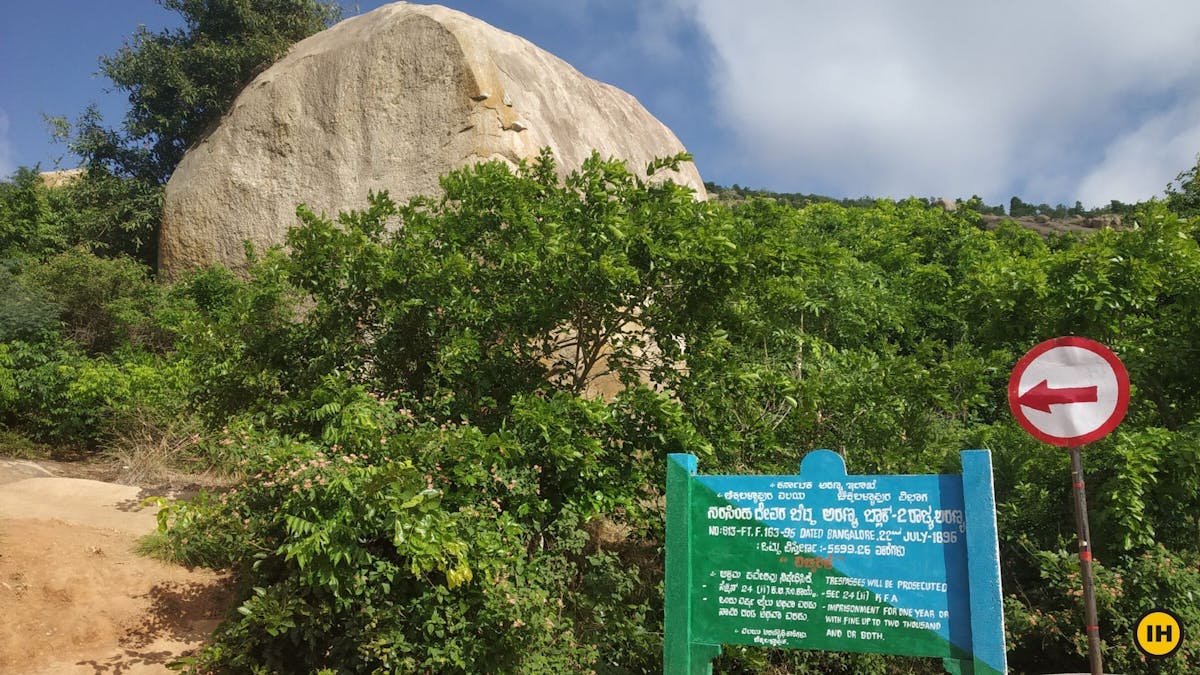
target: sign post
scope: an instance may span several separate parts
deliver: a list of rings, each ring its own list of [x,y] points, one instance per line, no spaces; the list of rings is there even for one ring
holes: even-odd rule
[[[698,476],[695,456],[675,454],[668,457],[664,670],[668,675],[708,675],[712,660],[726,644],[940,657],[950,673],[984,675],[1006,673],[998,546],[990,453],[979,450],[962,452],[963,475],[871,476],[848,475],[840,454],[820,449],[804,456],[798,476]]]
[[[1072,468],[1074,506],[1078,538],[1078,548],[1085,606],[1086,631],[1089,649],[1089,664],[1092,675],[1103,675],[1103,669],[1092,563],[1090,528],[1087,513],[1086,494],[1082,464],[1081,448],[1073,445],[1070,449]]]
[[[1092,565],[1092,542],[1088,520],[1081,446],[1103,437],[1116,428],[1126,414],[1129,398],[1129,385],[1127,372],[1118,357],[1104,345],[1085,338],[1070,336],[1048,340],[1036,346],[1023,356],[1014,369],[1008,385],[1008,396],[1010,407],[1019,424],[1036,438],[1052,445],[1069,447],[1072,469],[1072,483],[1085,607],[1086,630],[1089,644],[1089,663],[1092,675],[1102,675],[1103,669]]]

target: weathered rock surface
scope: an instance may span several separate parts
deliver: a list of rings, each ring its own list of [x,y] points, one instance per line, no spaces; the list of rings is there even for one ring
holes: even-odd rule
[[[491,159],[515,162],[549,146],[564,172],[577,168],[595,148],[602,156],[626,159],[632,169],[643,170],[651,159],[684,151],[677,137],[627,93],[586,77],[560,59],[526,41],[459,12],[436,6],[395,3],[344,21],[295,45],[288,54],[248,84],[218,127],[184,157],[167,186],[160,244],[160,268],[168,277],[187,268],[220,262],[237,269],[244,265],[243,239],[261,249],[283,241],[287,228],[296,223],[295,208],[300,202],[326,214],[365,206],[369,191],[387,189],[396,200],[438,192],[438,176],[452,169]],[[693,164],[671,178],[704,194],[703,183]]]
[[[84,173],[84,169],[80,168],[75,169],[44,171],[39,174],[43,184],[47,187],[52,188],[61,187],[75,182],[83,177]]]
[[[1065,218],[1050,218],[1044,215],[1029,217],[1017,217],[993,215],[988,214],[981,217],[983,225],[989,230],[993,230],[1005,222],[1011,221],[1022,227],[1035,231],[1042,235],[1075,233],[1084,234],[1107,228],[1120,229],[1123,225],[1122,218],[1115,214],[1106,214],[1090,216],[1072,216]]]

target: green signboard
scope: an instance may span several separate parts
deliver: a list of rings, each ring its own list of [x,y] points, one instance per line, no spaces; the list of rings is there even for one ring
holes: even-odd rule
[[[698,476],[693,455],[671,455],[668,461],[665,673],[671,674],[711,673],[710,660],[727,644],[940,657],[951,672],[980,674],[1006,672],[990,454],[985,451],[963,452],[963,475],[887,476],[849,476],[838,454],[823,449],[806,455],[797,476]]]

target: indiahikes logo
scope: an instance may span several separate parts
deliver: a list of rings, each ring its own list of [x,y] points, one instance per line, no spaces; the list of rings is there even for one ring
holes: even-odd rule
[[[1174,654],[1181,648],[1184,638],[1184,632],[1180,618],[1175,613],[1165,609],[1158,608],[1149,611],[1142,615],[1135,624],[1134,633],[1135,646],[1149,658],[1164,658]]]

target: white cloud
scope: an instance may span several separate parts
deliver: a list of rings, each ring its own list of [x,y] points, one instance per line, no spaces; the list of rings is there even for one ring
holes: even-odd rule
[[[0,108],[0,179],[8,178],[17,168],[14,162],[13,153],[9,137],[9,119],[6,111]]]
[[[1051,3],[1023,0],[1000,3],[945,3],[932,0],[831,2],[809,0],[673,0],[690,11],[715,47],[716,66],[711,75],[720,111],[763,176],[771,176],[772,187],[841,194],[982,196],[996,203],[1015,193],[1033,201],[1109,200],[1098,191],[1131,201],[1156,193],[1200,151],[1193,124],[1200,101],[1200,5],[1192,0],[1171,0],[1148,5],[1130,0],[1061,0]],[[1191,143],[1188,147],[1166,151],[1159,143]],[[1135,171],[1150,172],[1134,182]]]
[[[1200,153],[1200,101],[1193,100],[1147,119],[1142,125],[1119,136],[1110,143],[1101,164],[1086,175],[1080,183],[1080,199],[1089,204],[1104,203],[1111,199],[1134,202],[1162,193],[1168,181],[1174,179],[1179,172],[1195,165],[1197,153]]]

